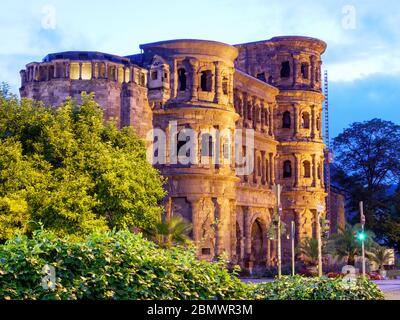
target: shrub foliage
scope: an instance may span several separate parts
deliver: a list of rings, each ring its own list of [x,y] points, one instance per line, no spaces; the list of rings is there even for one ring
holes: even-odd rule
[[[225,267],[225,261],[213,262],[200,261],[196,257],[194,251],[180,247],[164,249],[145,239],[139,234],[133,234],[127,231],[109,232],[97,232],[81,240],[69,241],[44,231],[36,231],[31,238],[19,236],[0,247],[0,299],[175,299],[195,300],[200,299],[265,299],[269,300],[286,299],[382,299],[382,292],[370,281],[359,281],[355,289],[346,289],[339,280],[326,278],[320,279],[296,277],[284,277],[271,283],[261,284],[246,284],[237,278],[236,272],[229,272]],[[42,286],[42,269],[46,264],[54,266],[56,271],[55,289],[45,290]]]

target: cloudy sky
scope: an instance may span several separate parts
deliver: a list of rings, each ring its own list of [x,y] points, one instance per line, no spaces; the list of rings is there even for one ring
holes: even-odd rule
[[[39,61],[48,53],[71,50],[90,50],[125,55],[139,52],[139,44],[175,38],[194,38],[216,40],[232,44],[268,39],[280,35],[302,35],[316,37],[328,42],[328,48],[323,58],[323,67],[329,71],[331,136],[335,136],[352,122],[368,120],[377,117],[400,123],[400,13],[400,2],[396,0],[328,0],[323,1],[299,0],[196,0],[128,0],[97,1],[59,0],[28,0],[2,1],[0,16],[0,82],[7,81],[16,93],[19,85],[19,72],[28,62]]]

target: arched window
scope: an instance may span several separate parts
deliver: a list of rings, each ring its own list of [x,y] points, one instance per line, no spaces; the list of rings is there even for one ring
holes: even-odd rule
[[[211,134],[210,134],[207,133],[202,135],[202,150],[201,152],[202,156],[211,157],[213,156],[213,138]]]
[[[283,167],[283,178],[290,178],[292,175],[292,168],[291,161],[288,160],[284,162]]]
[[[309,64],[307,63],[302,63],[301,66],[301,72],[303,79],[308,79],[309,77]]]
[[[309,161],[305,161],[304,160],[303,165],[304,178],[310,178],[311,176],[311,166]]]
[[[282,128],[290,128],[291,126],[291,118],[290,113],[289,111],[285,111],[283,114],[282,121]]]
[[[180,68],[178,71],[178,90],[181,91],[185,91],[187,87],[187,83],[186,70],[184,68]]]
[[[281,70],[280,72],[281,78],[286,78],[290,77],[290,65],[289,61],[286,61],[282,62],[281,66]]]
[[[302,115],[302,128],[307,129],[311,128],[310,127],[310,118],[309,113],[305,112]]]
[[[201,90],[205,92],[211,92],[212,90],[212,73],[210,70],[206,70],[201,72]]]

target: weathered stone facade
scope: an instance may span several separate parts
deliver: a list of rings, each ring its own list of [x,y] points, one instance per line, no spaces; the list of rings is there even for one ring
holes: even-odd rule
[[[326,44],[318,39],[303,37],[279,37],[269,40],[233,46],[213,41],[193,40],[173,40],[141,45],[142,53],[127,58],[92,52],[71,52],[48,55],[42,63],[30,63],[21,73],[22,81],[21,96],[42,100],[47,105],[59,105],[68,96],[78,99],[81,91],[94,92],[98,103],[105,109],[105,119],[116,118],[120,127],[132,125],[143,138],[151,128],[163,130],[167,134],[166,163],[155,165],[168,178],[166,209],[167,215],[180,215],[193,223],[192,237],[197,244],[199,257],[210,260],[226,251],[231,260],[247,268],[276,262],[276,243],[268,237],[276,200],[271,187],[278,183],[282,185],[283,219],[288,226],[293,219],[297,226],[296,242],[315,235],[315,218],[317,205],[325,202],[324,177],[324,146],[322,136],[321,54],[325,51]],[[215,129],[233,134],[239,129],[254,129],[254,172],[238,176],[233,158],[237,147],[222,136],[215,138],[209,133]],[[193,138],[199,150],[193,157],[194,161],[187,164],[168,162],[173,151],[169,143],[178,144],[177,136],[183,129],[193,128],[197,135]],[[211,141],[209,146],[220,145],[213,153],[205,152],[204,135]],[[283,239],[284,256],[289,253],[289,240]],[[240,147],[246,155],[246,145]]]

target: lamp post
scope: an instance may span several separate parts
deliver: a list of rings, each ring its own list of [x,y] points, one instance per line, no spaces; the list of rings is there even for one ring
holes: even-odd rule
[[[282,187],[279,183],[278,185],[274,185],[273,190],[275,194],[276,200],[276,208],[278,216],[277,231],[277,251],[278,274],[278,278],[281,278],[281,263],[282,265],[281,258],[281,220],[282,208],[280,196],[282,191]]]
[[[322,246],[321,231],[320,216],[324,209],[324,207],[322,204],[318,204],[317,206],[316,229],[318,245],[318,276],[321,277],[322,277]]]
[[[364,279],[366,275],[366,270],[365,251],[365,244],[364,244],[366,236],[365,235],[364,229],[365,223],[365,216],[363,212],[363,203],[361,200],[359,204],[360,212],[361,232],[358,236],[359,240],[361,240],[362,246],[362,275]]]

